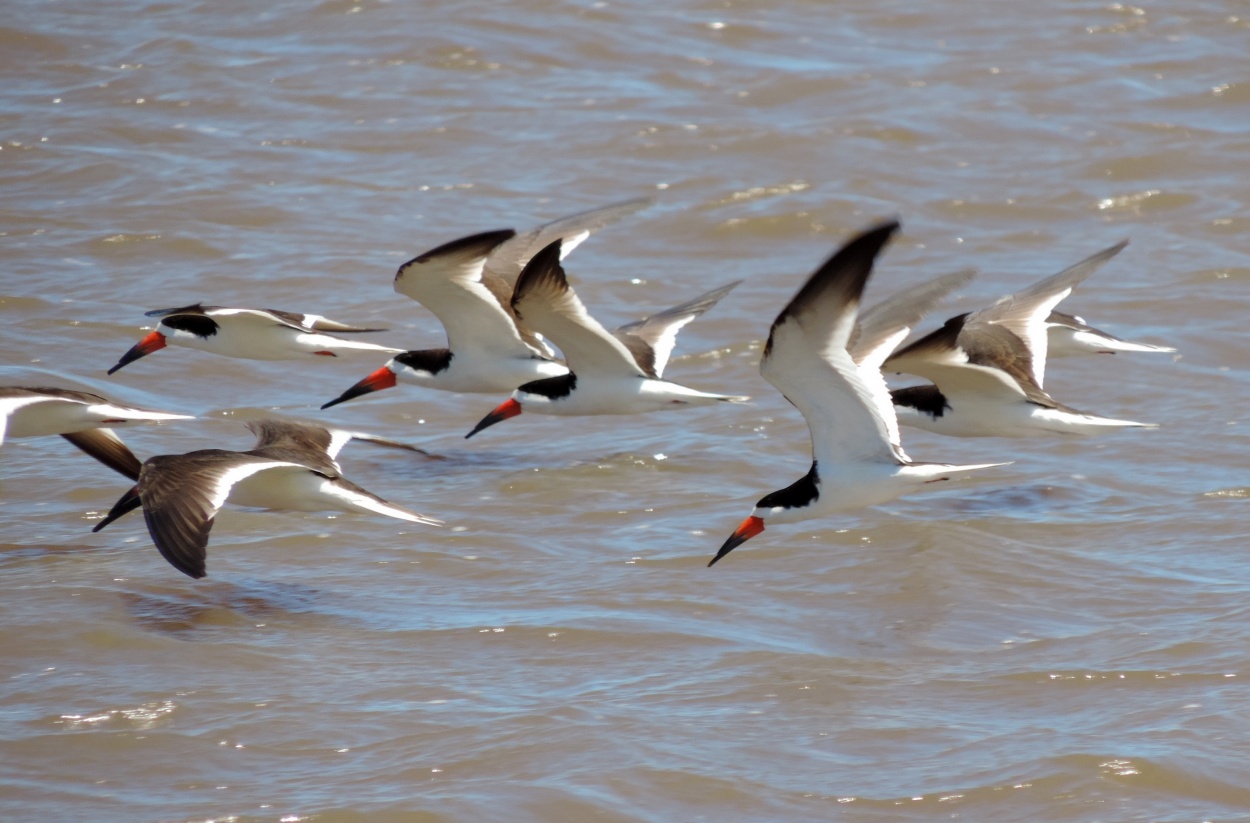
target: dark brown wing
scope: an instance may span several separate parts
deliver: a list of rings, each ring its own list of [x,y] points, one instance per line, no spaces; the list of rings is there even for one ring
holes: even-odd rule
[[[64,438],[81,450],[105,465],[134,480],[138,479],[142,465],[135,455],[116,435],[111,429],[97,428],[74,433],[61,434]]]
[[[204,450],[181,455],[155,456],[144,463],[138,486],[145,518],[151,537],[163,557],[181,572],[197,579],[206,576],[206,558],[208,538],[216,515],[233,485],[230,475],[233,470],[244,470],[248,463],[257,462],[251,456],[222,450]]]
[[[187,306],[170,308],[157,309],[145,312],[145,316],[152,317],[161,317],[178,314],[191,314],[204,315],[207,311],[221,307],[214,306],[205,306],[200,303],[196,303]]]
[[[270,459],[298,463],[330,476],[337,476],[342,472],[333,457],[352,436],[347,432],[332,431],[321,426],[297,421],[270,418],[249,421],[246,425],[257,437],[256,447],[245,453]]]
[[[1059,406],[1038,384],[1033,375],[1032,356],[1026,343],[1007,327],[991,323],[977,322],[975,314],[963,314],[949,319],[942,327],[899,351],[886,360],[882,370],[889,372],[904,372],[924,377],[934,382],[946,394],[965,392],[994,395],[1004,392],[1014,392],[1039,405],[1054,408]]]

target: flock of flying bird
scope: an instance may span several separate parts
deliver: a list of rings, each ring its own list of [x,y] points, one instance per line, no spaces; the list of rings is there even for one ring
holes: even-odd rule
[[[952,475],[1006,464],[951,465],[913,461],[901,447],[900,423],[954,436],[1088,435],[1117,428],[1153,426],[1076,411],[1051,397],[1043,388],[1046,358],[1095,353],[1175,351],[1171,348],[1126,342],[1054,309],[1078,284],[1124,248],[1124,241],[991,306],[951,318],[939,329],[899,349],[926,312],[973,276],[969,270],[929,280],[861,312],[860,299],[876,258],[900,224],[888,220],[851,238],[816,270],[772,322],[759,370],[805,417],[811,433],[813,460],[809,472],[792,485],[764,496],[713,557],[710,566],[766,527],[882,503]],[[148,312],[159,323],[109,370],[110,374],[170,344],[248,359],[294,359],[355,353],[393,354],[387,363],[326,404],[323,409],[403,382],[455,392],[512,393],[465,436],[525,412],[555,415],[630,414],[749,399],[692,389],[662,378],[679,330],[731,292],[737,281],[609,332],[589,314],[567,281],[561,261],[592,232],[649,204],[645,198],[573,215],[521,234],[507,229],[466,236],[422,254],[399,268],[393,287],[433,312],[447,331],[447,348],[405,351],[339,336],[372,332],[317,316],[265,309],[194,305]],[[0,387],[0,438],[58,435],[135,482],[93,531],[140,507],[155,546],[174,567],[194,578],[205,577],[208,538],[215,516],[225,502],[271,509],[373,513],[427,525],[440,522],[388,502],[344,478],[336,455],[350,439],[412,449],[389,439],[290,420],[262,419],[247,424],[258,440],[248,452],[210,449],[138,460],[111,428],[191,416],[127,407],[92,393],[48,387]],[[906,373],[931,381],[925,385],[889,390],[885,373]]]

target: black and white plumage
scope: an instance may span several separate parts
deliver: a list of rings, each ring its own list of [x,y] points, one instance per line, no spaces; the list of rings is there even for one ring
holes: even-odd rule
[[[92,531],[98,531],[133,509],[142,507],[149,532],[159,551],[175,568],[194,578],[205,577],[208,537],[217,513],[227,500],[238,505],[272,509],[315,512],[327,510],[379,514],[416,523],[441,526],[440,521],[394,505],[344,478],[335,457],[350,439],[363,439],[393,447],[412,448],[393,441],[286,420],[262,419],[246,424],[257,437],[255,448],[241,452],[211,449],[153,457],[144,462],[136,485],[124,494]]]
[[[380,331],[385,329],[360,328],[330,320],[320,315],[304,314],[268,309],[193,305],[149,311],[145,315],[160,318],[156,328],[137,343],[108,371],[110,375],[132,362],[169,345],[176,345],[234,358],[265,360],[301,359],[308,356],[337,356],[344,353],[364,351],[394,353],[402,349],[340,338],[327,333],[364,333]]]
[[[724,298],[739,282],[728,284],[674,307],[610,332],[591,316],[569,284],[560,262],[560,244],[552,243],[533,257],[518,280],[511,304],[518,317],[556,344],[566,356],[570,374],[523,383],[510,398],[485,417],[466,437],[525,410],[563,416],[638,413],[748,399],[699,391],[661,378],[680,329]]]
[[[141,464],[130,450],[110,429],[142,423],[194,419],[192,416],[140,409],[115,403],[95,393],[51,387],[30,387],[0,386],[0,445],[7,438],[17,438],[59,435],[105,465],[132,479],[137,479]]]
[[[1046,320],[1048,335],[1048,358],[1052,358],[1097,354],[1113,354],[1125,352],[1175,353],[1176,348],[1127,341],[1088,325],[1084,319],[1078,316],[1052,311]]]
[[[935,432],[957,436],[996,436],[1019,437],[1059,434],[1088,435],[1124,427],[1150,427],[1154,425],[1103,417],[1075,410],[1055,400],[1043,389],[1049,341],[1048,320],[1055,308],[1082,281],[1126,247],[1124,241],[1022,291],[1002,299],[988,308],[950,318],[943,327],[888,357],[883,370],[913,374],[933,381],[933,385],[896,390],[893,395],[900,422]]]
[[[566,374],[568,368],[555,361],[555,353],[538,334],[517,319],[510,302],[517,279],[527,263],[542,248],[557,242],[562,259],[593,232],[651,204],[651,199],[636,199],[564,217],[520,234],[510,229],[485,232],[457,239],[422,254],[402,265],[395,276],[394,289],[431,310],[443,325],[448,339],[447,348],[408,351],[400,354],[322,407],[330,406],[404,382],[449,391],[473,393],[506,392],[527,381]]]
[[[862,292],[877,255],[900,225],[892,220],[855,236],[827,260],[809,279],[773,322],[760,364],[760,374],[802,413],[811,433],[813,460],[809,473],[795,483],[760,499],[751,515],[729,537],[708,565],[713,565],[739,545],[764,530],[765,524],[796,522],[836,512],[883,503],[953,474],[1005,464],[954,465],[913,462],[904,451],[886,384],[869,354],[899,332],[875,336],[870,323],[861,356],[866,362],[858,365],[847,347],[853,336]],[[891,313],[884,310],[880,318],[883,322]],[[911,314],[894,315],[896,321]]]

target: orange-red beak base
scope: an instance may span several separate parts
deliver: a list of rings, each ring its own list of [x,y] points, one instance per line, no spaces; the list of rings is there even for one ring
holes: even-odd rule
[[[466,440],[484,429],[504,420],[522,414],[522,406],[517,400],[510,398],[481,420],[465,437]]]
[[[336,398],[323,405],[321,409],[325,409],[343,402],[365,394],[395,386],[397,382],[394,373],[384,365],[351,387]]]
[[[708,564],[709,568],[734,549],[751,538],[765,530],[764,520],[756,516],[749,516],[724,543],[714,558]]]
[[[121,358],[117,364],[108,370],[108,375],[112,374],[131,362],[167,346],[165,336],[158,331],[152,331],[136,344]]]

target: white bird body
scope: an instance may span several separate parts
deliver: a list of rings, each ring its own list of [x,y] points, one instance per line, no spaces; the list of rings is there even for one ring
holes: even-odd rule
[[[218,333],[205,337],[170,325],[171,318],[162,319],[156,329],[166,337],[167,343],[232,358],[267,360],[299,359],[304,356],[332,356],[352,352],[399,352],[403,349],[333,336],[312,327],[304,327],[285,321],[271,311],[242,308],[217,308],[204,313],[218,325]]]
[[[433,353],[437,355],[440,351],[410,352],[396,356],[384,367],[392,372],[398,382],[453,392],[468,393],[496,393],[510,391],[522,383],[568,374],[568,368],[561,363],[536,354],[502,357],[474,347],[459,349],[452,357],[446,367],[439,369],[440,362],[424,356]]]
[[[1155,425],[1088,414],[1058,405],[1043,405],[1003,392],[979,395],[971,392],[961,392],[949,397],[938,391],[936,386],[919,386],[894,391],[895,407],[900,424],[944,435],[958,437],[1047,437],[1056,435],[1087,436],[1125,427],[1151,427]],[[959,404],[961,413],[951,413],[951,402]]]
[[[193,416],[154,411],[119,405],[93,393],[46,387],[0,387],[0,445],[7,438],[21,438],[60,435],[91,456],[132,479],[137,478],[141,463],[110,429],[143,423],[194,419]]]
[[[1127,341],[1090,326],[1080,317],[1052,311],[1047,319],[1048,357],[1054,358],[1095,354],[1114,354],[1119,352],[1174,353],[1176,348]]]
[[[245,507],[304,512],[339,511],[365,514],[374,513],[412,522],[435,525],[440,522],[357,491],[300,463],[255,459],[239,465],[234,476],[223,477],[222,484],[229,488],[226,498],[222,501]]]
[[[46,388],[0,387],[0,444],[6,437],[19,438],[69,434],[105,426],[116,428],[151,422],[194,419],[193,416],[147,410],[115,404],[101,396],[83,392]]]
[[[317,356],[336,356],[355,352],[396,353],[402,349],[342,338],[326,333],[330,329],[343,333],[361,333],[381,330],[358,328],[328,320],[318,315],[306,315],[267,309],[204,306],[197,304],[181,308],[155,310],[146,314],[161,317],[155,329],[129,350],[109,372],[111,374],[133,361],[169,345],[179,346],[227,357],[258,360],[286,360]]]
[[[747,399],[700,391],[673,382],[636,375],[576,375],[574,389],[569,391],[570,381],[564,376],[529,383],[515,390],[512,399],[521,404],[525,411],[541,414],[561,416],[580,416],[634,414],[675,409],[687,406],[711,405],[729,400],[739,401]]]
[[[811,473],[798,482],[808,487],[805,491],[816,493],[806,503],[795,505],[796,497],[787,497],[771,500],[767,497],[760,499],[751,516],[772,525],[800,522],[886,503],[917,490],[924,484],[948,479],[952,474],[1006,465],[1002,463],[959,465],[928,463],[893,464],[883,461],[863,461],[851,465],[833,462],[824,464],[813,461],[819,479],[811,480]],[[795,484],[774,494],[791,491]]]

